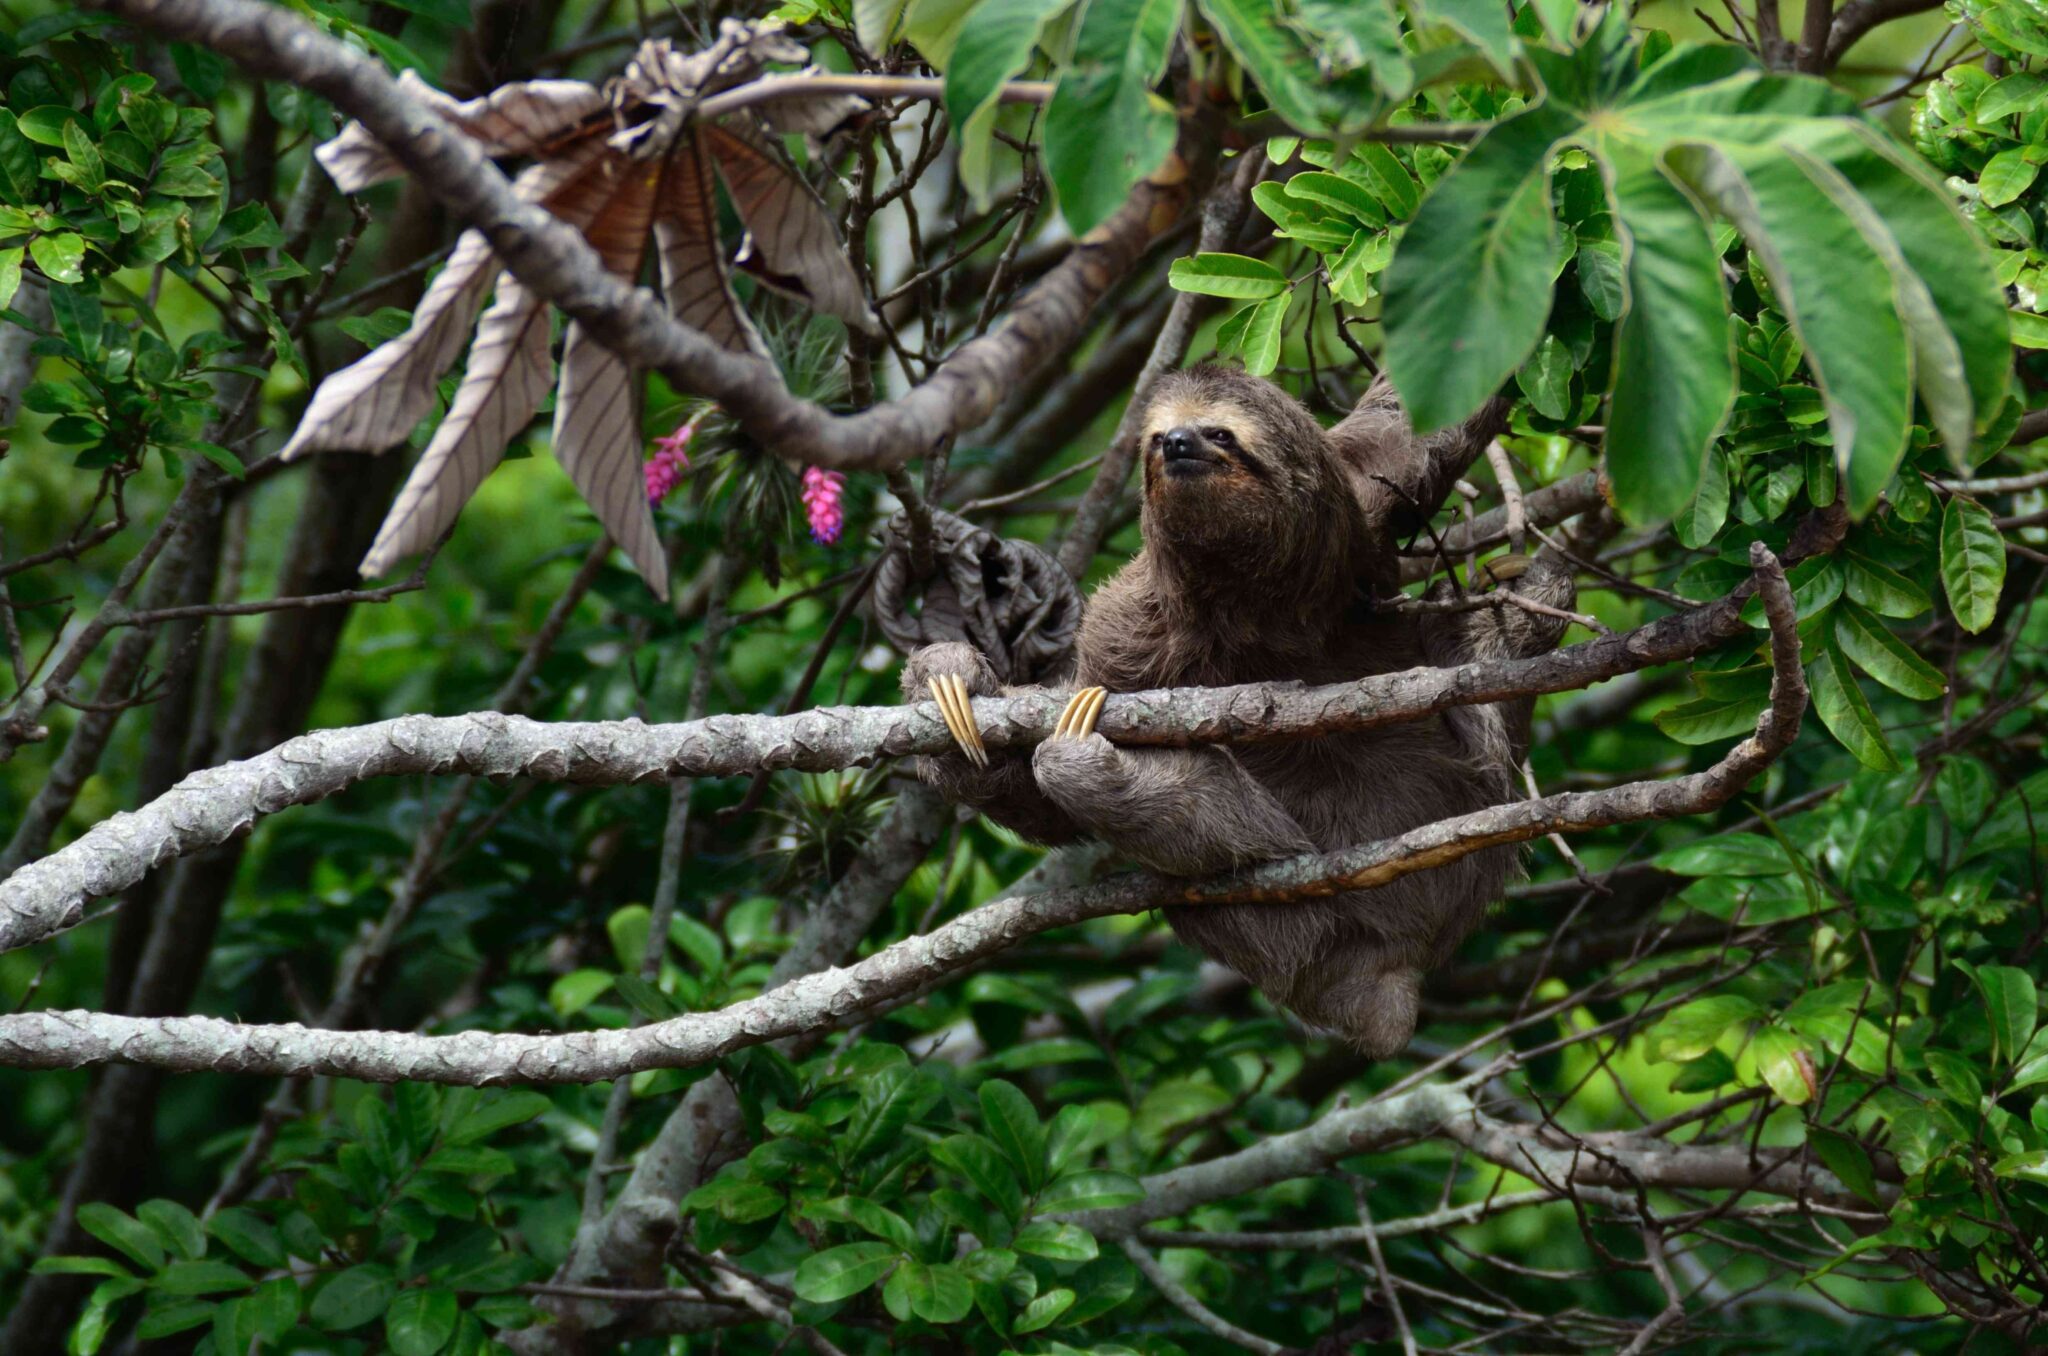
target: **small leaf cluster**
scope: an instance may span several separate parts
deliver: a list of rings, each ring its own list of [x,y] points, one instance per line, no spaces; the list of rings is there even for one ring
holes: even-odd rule
[[[78,1225],[107,1248],[106,1254],[49,1257],[35,1270],[100,1278],[69,1338],[72,1356],[97,1353],[116,1324],[134,1318],[136,1338],[148,1340],[198,1332],[194,1356],[290,1351],[331,1340],[325,1334],[377,1335],[395,1356],[468,1356],[499,1348],[489,1333],[529,1325],[536,1315],[516,1288],[538,1276],[533,1260],[506,1249],[488,1192],[515,1173],[515,1159],[486,1141],[548,1110],[549,1100],[534,1092],[493,1093],[398,1084],[389,1099],[370,1091],[356,1099],[349,1128],[326,1136],[301,1136],[276,1153],[272,1165],[292,1179],[287,1198],[219,1209],[202,1219],[174,1200],[146,1200],[131,1214],[98,1201],[80,1207]]]
[[[1671,1090],[1695,1095],[1748,1084],[1805,1113],[1808,1147],[1850,1192],[1890,1216],[1887,1227],[1867,1232],[1821,1272],[1876,1248],[1924,1249],[2007,1278],[2024,1275],[2025,1255],[2048,1231],[2048,1034],[2040,1027],[2038,987],[2028,968],[2008,962],[2028,930],[2029,861],[2040,849],[2034,820],[2048,810],[2048,776],[2037,772],[2003,794],[1995,770],[1973,757],[1951,756],[1932,771],[1933,797],[1916,805],[1908,797],[1923,773],[1857,775],[1830,810],[1789,816],[1763,833],[1735,833],[1697,840],[1663,853],[1656,864],[1689,881],[1678,899],[1706,915],[1757,925],[1811,919],[1814,943],[1807,967],[1772,958],[1711,993],[1672,1005],[1640,1038],[1648,1060],[1678,1065]]]
[[[1129,1123],[1111,1107],[1068,1102],[1048,1122],[1015,1083],[989,1077],[970,1093],[950,1068],[919,1067],[897,1046],[866,1042],[796,1066],[763,1051],[750,1052],[737,1076],[763,1132],[755,1149],[684,1200],[695,1249],[751,1259],[755,1270],[792,1270],[798,1322],[850,1321],[849,1307],[875,1302],[911,1336],[980,1316],[979,1341],[1079,1330],[1121,1305],[1136,1289],[1136,1273],[1122,1257],[1103,1253],[1094,1235],[1058,1215],[1131,1204],[1144,1198],[1140,1183],[1124,1172],[1089,1166],[1096,1150]],[[979,1130],[955,1129],[962,1118],[978,1118]]]

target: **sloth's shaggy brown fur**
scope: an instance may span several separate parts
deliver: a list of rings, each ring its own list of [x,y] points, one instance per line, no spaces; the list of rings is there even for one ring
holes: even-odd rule
[[[1422,616],[1372,606],[1397,590],[1396,541],[1412,532],[1502,425],[1499,401],[1460,427],[1417,440],[1390,389],[1377,383],[1350,416],[1327,432],[1279,386],[1227,370],[1203,367],[1162,381],[1142,423],[1143,550],[1091,598],[1080,630],[1075,683],[1122,691],[1273,680],[1325,683],[1422,665],[1543,652],[1556,644],[1563,623],[1515,608]],[[1029,754],[997,751],[985,770],[957,754],[922,761],[921,773],[950,796],[1035,839],[1052,844],[1094,834],[1153,870],[1191,876],[1311,850],[1346,848],[1511,799],[1528,736],[1529,701],[1463,708],[1386,730],[1232,748],[1119,748],[1099,735],[1044,742]],[[1441,963],[1478,924],[1516,865],[1515,850],[1503,846],[1366,891],[1295,903],[1176,907],[1166,913],[1179,936],[1242,973],[1278,1004],[1380,1056],[1402,1049],[1415,1030],[1421,973]],[[977,695],[1002,691],[987,663],[966,645],[922,649],[905,668],[905,694],[922,700],[928,677],[957,673]],[[1541,556],[1513,585],[1527,597],[1561,608],[1575,595],[1569,569]]]

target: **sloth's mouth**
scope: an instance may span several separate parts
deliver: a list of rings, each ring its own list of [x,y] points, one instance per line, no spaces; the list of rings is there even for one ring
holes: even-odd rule
[[[1185,445],[1162,451],[1162,467],[1168,475],[1178,478],[1199,476],[1223,470],[1228,464],[1227,459],[1212,449],[1198,445]]]

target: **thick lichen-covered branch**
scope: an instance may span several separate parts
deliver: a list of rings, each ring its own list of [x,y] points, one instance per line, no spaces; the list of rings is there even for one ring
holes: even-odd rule
[[[1781,566],[1760,544],[1753,551],[1757,580],[1771,628],[1774,673],[1771,704],[1752,735],[1709,769],[1668,781],[1641,782],[1502,805],[1420,827],[1400,836],[1331,853],[1310,853],[1199,882],[1135,872],[1088,886],[1003,898],[873,954],[851,967],[821,970],[715,1012],[689,1014],[637,1029],[548,1035],[465,1033],[453,1036],[311,1030],[298,1025],[252,1026],[208,1018],[136,1018],[78,1011],[32,1013],[0,1018],[0,1064],[41,1069],[127,1062],[171,1070],[331,1076],[466,1084],[603,1081],[648,1069],[697,1066],[739,1048],[875,1016],[1035,934],[1095,918],[1178,904],[1290,901],[1380,884],[1457,859],[1482,848],[1557,832],[1701,812],[1723,804],[1793,741],[1805,703],[1792,600]]]
[[[97,825],[71,844],[0,882],[0,952],[20,948],[77,923],[89,901],[124,891],[156,867],[245,833],[263,816],[330,797],[369,778],[400,775],[477,775],[607,785],[753,773],[764,769],[831,770],[903,755],[943,752],[951,743],[934,704],[904,707],[827,707],[787,716],[723,715],[669,726],[626,722],[545,724],[486,712],[456,717],[410,716],[364,726],[308,734],[257,757],[194,774],[150,804]],[[1577,688],[1626,672],[1690,657],[1751,632],[1739,613],[1748,586],[1713,605],[1535,658],[1476,662],[1449,669],[1415,669],[1312,688],[1287,683],[1163,690],[1110,697],[1096,728],[1116,742],[1135,745],[1248,742],[1382,728],[1460,705]],[[986,744],[998,748],[1035,744],[1052,731],[1063,697],[1048,694],[975,700],[975,714]]]

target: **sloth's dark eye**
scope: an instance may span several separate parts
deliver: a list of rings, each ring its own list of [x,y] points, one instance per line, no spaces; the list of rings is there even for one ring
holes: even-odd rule
[[[1204,429],[1204,437],[1219,448],[1228,450],[1237,448],[1237,441],[1231,431],[1226,428],[1218,428]]]

